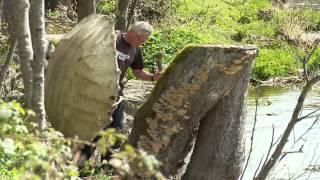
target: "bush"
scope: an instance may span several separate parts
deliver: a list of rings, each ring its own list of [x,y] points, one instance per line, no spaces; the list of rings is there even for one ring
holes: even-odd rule
[[[310,73],[314,73],[320,70],[320,47],[318,47],[314,52],[310,58],[308,62],[308,72]]]
[[[271,77],[282,76],[282,77],[292,75],[296,75],[298,72],[299,62],[294,58],[293,53],[289,51],[282,48],[276,48],[274,49],[260,49],[259,55],[258,56],[255,61],[255,64],[253,69],[252,76],[253,78],[258,79],[265,80]]]
[[[0,103],[0,179],[70,179],[79,175],[77,167],[72,165],[71,141],[78,143],[84,143],[79,140],[65,139],[61,133],[50,128],[40,132],[37,125],[29,120],[35,115],[32,111],[27,111],[22,108],[19,103],[16,102]],[[124,149],[112,155],[112,159],[108,162],[103,162],[99,164],[93,164],[91,160],[86,161],[87,166],[85,169],[88,176],[94,176],[100,179],[108,179],[111,175],[105,173],[101,167],[107,163],[113,167],[123,177],[128,177],[164,179],[163,175],[159,171],[161,163],[153,156],[141,150],[137,150],[126,144]],[[113,129],[108,129],[99,133],[102,138],[96,144],[97,150],[102,154],[118,141],[126,139],[126,136],[118,133]]]
[[[38,132],[36,124],[30,121],[30,117],[34,116],[34,113],[30,111],[25,111],[17,102],[12,102],[8,103],[0,103],[0,121],[1,125],[0,130],[0,150],[1,178],[9,178],[40,179],[45,177],[50,178],[56,178],[61,179],[78,175],[76,167],[71,165],[71,156],[72,158],[70,143],[63,138],[62,134],[52,129],[48,129],[43,132]]]
[[[167,64],[171,62],[178,51],[182,49],[184,47],[191,43],[199,43],[199,39],[195,33],[191,31],[186,30],[177,28],[172,28],[174,29],[169,29],[160,31],[156,31],[145,44],[144,43],[142,48],[143,48],[145,63],[147,69],[152,70],[153,66],[155,62],[155,59],[159,53],[163,55],[162,62],[163,64]]]
[[[118,1],[114,0],[100,0],[97,5],[97,12],[102,13],[100,14],[111,15],[115,14]]]

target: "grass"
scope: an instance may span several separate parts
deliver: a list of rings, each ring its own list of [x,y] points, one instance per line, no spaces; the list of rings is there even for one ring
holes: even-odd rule
[[[208,0],[183,0],[177,11],[178,13],[172,18],[177,19],[174,23],[165,23],[159,26],[159,29],[169,28],[176,29],[182,29],[187,33],[193,34],[198,43],[209,44],[254,44],[260,46],[261,50],[257,58],[253,71],[252,77],[263,80],[276,76],[286,76],[297,75],[299,68],[301,68],[301,63],[297,61],[294,55],[296,52],[303,53],[302,47],[294,47],[286,42],[284,38],[279,37],[279,31],[287,35],[294,37],[298,37],[307,30],[319,30],[320,14],[309,9],[304,10],[298,9],[295,10],[291,9],[285,10],[272,6],[269,0],[260,0],[258,4],[256,0],[248,0],[244,4],[242,0],[220,0],[216,1]],[[264,19],[259,16],[262,11],[270,14],[270,19]],[[146,54],[152,52],[147,50]],[[180,41],[175,40],[174,44]],[[178,52],[176,50],[171,52]]]

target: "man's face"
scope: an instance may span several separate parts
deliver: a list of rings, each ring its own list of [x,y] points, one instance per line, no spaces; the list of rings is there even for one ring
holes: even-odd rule
[[[149,36],[146,32],[142,32],[141,34],[137,34],[133,32],[129,32],[129,34],[128,38],[130,42],[130,43],[133,47],[137,47],[139,46],[148,40]]]

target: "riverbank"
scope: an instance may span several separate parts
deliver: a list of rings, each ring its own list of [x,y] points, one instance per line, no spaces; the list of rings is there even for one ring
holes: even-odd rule
[[[264,81],[262,80],[250,79],[250,84],[253,86],[263,86],[280,87],[292,87],[301,86],[303,85],[305,81],[304,81],[303,77],[299,76],[291,76],[287,77],[277,77],[269,78],[269,79]]]

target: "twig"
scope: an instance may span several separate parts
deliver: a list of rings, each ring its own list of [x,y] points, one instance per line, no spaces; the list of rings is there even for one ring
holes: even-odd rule
[[[309,166],[312,162],[314,158],[316,153],[314,153],[312,158],[309,164]],[[312,172],[311,170],[307,178],[308,179],[309,179]],[[317,146],[315,148],[314,152],[316,152],[317,147],[318,149],[318,143]],[[317,161],[319,158],[318,156],[318,158]]]
[[[253,178],[256,177],[256,173],[257,174],[259,169],[260,169],[261,164],[264,157],[263,155],[262,158],[261,158],[258,166],[253,176]]]
[[[317,48],[320,42],[320,40],[316,39],[318,40],[314,41],[313,47],[310,53],[304,57],[303,61],[304,77],[307,82],[308,80],[308,75],[307,68],[307,64],[313,54]]]
[[[273,144],[274,138],[274,125],[272,125],[272,137],[271,141],[267,154],[266,158],[262,166],[264,166],[266,163],[268,159],[272,148],[275,144]]]
[[[286,128],[282,137],[280,141],[272,155],[269,159],[267,163],[261,169],[258,175],[255,179],[260,180],[265,180],[267,176],[271,169],[275,164],[278,160],[282,153],[284,147],[288,140],[288,138],[291,133],[293,129],[293,128],[297,122],[298,116],[302,108],[305,99],[307,95],[307,94],[314,84],[315,84],[320,80],[320,76],[316,76],[309,81],[307,83],[304,87],[301,93],[296,106],[292,115],[292,117]]]
[[[287,154],[296,153],[303,153],[303,150],[302,152],[304,145],[303,145],[298,149],[300,150],[293,151],[289,151],[283,152],[282,156],[279,158],[279,162],[280,161],[285,157],[286,157]]]
[[[304,169],[304,172],[300,173],[302,174],[297,175],[291,179],[293,180],[297,179],[301,177],[305,174],[307,173],[307,169]],[[313,160],[314,157],[312,157],[312,159],[309,163],[309,166]],[[306,158],[306,155],[303,160],[300,162],[304,162]],[[315,152],[314,150],[313,155],[314,156]],[[318,147],[318,144],[317,145]]]
[[[282,136],[281,134],[275,142],[274,142],[273,146],[277,144],[280,140]]]
[[[302,137],[306,135],[313,127],[316,123],[318,121],[319,117],[317,117],[309,128],[295,141],[295,143],[298,142],[301,138],[302,140]]]
[[[297,123],[298,122],[306,118],[320,110],[320,108],[317,109],[310,113],[304,116],[297,119]]]
[[[242,180],[245,172],[246,170],[251,156],[253,144],[254,136],[255,129],[257,120],[257,116],[258,102],[258,92],[255,99],[255,109],[254,122],[252,130],[251,139],[250,148],[248,156],[246,160],[246,162],[244,168],[240,177],[239,180]]]

